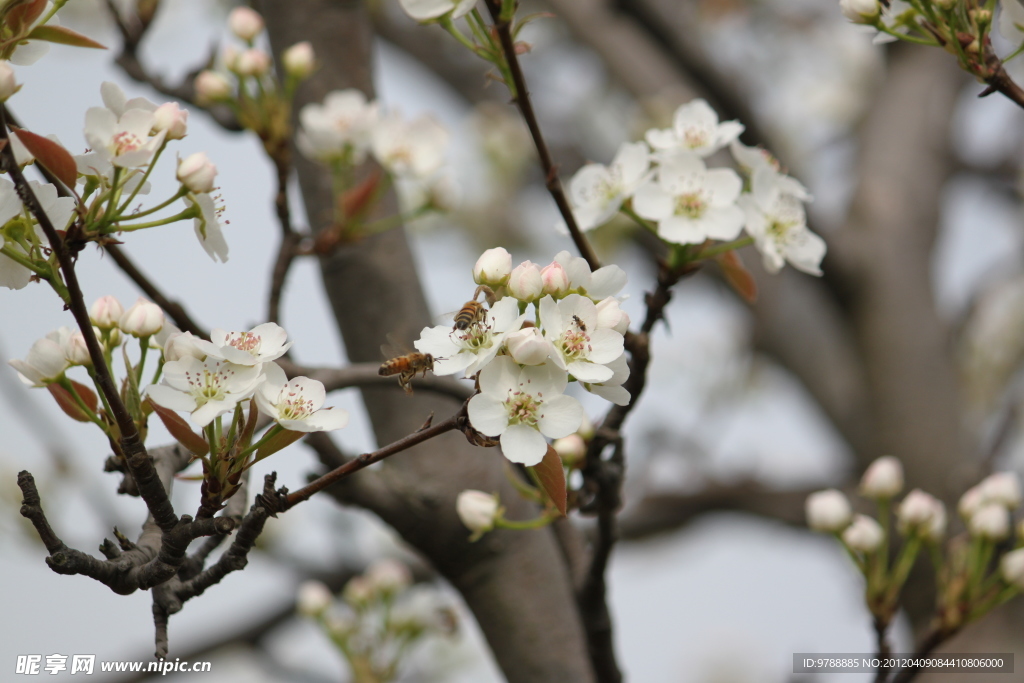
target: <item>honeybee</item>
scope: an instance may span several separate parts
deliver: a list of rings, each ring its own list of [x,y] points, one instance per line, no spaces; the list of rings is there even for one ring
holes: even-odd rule
[[[484,304],[473,299],[474,300],[467,301],[461,309],[454,315],[454,330],[464,330],[474,323],[482,321],[487,313]]]
[[[574,322],[581,333],[582,332],[586,333],[587,329],[585,324],[579,316],[574,314],[572,317]]]
[[[386,360],[380,367],[378,372],[380,376],[389,376],[398,375],[399,384],[409,395],[413,392],[410,382],[420,372],[424,377],[433,367],[434,359],[432,355],[418,352],[412,352]]]

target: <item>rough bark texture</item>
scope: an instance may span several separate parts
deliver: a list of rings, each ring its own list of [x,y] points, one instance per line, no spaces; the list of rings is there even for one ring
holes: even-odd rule
[[[385,462],[383,469],[354,476],[335,492],[340,499],[371,509],[415,547],[461,592],[485,633],[498,662],[509,681],[562,683],[593,680],[567,569],[551,529],[525,533],[495,532],[476,544],[467,543],[468,532],[455,516],[455,498],[460,491],[469,488],[499,492],[511,518],[525,518],[536,514],[505,482],[499,452],[471,447],[459,433],[450,433]],[[341,248],[321,263],[325,287],[352,363],[380,360],[379,348],[388,333],[409,342],[431,321],[404,231],[398,228]],[[372,98],[371,57],[372,34],[364,3],[350,0],[275,0],[256,3],[265,17],[275,53],[301,40],[311,40],[321,68],[299,91],[295,107],[320,101],[328,91],[355,86]],[[390,442],[418,428],[432,411],[446,417],[459,407],[454,401],[420,392],[411,397],[395,389],[365,388],[362,393],[379,443]],[[304,200],[313,230],[329,226],[333,207],[327,170],[299,157],[296,162]]]

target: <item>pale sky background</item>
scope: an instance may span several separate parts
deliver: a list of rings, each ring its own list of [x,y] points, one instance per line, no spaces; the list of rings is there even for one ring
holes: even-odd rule
[[[874,641],[858,575],[832,540],[763,520],[725,514],[705,517],[681,531],[617,547],[609,573],[618,655],[629,680],[645,683],[763,682],[791,680],[792,652],[869,652]],[[671,335],[662,327],[656,337],[652,383],[628,426],[634,437],[667,432],[670,444],[684,434],[709,455],[631,452],[629,499],[647,487],[694,489],[708,476],[722,481],[752,477],[787,487],[839,482],[850,464],[845,449],[795,382],[768,364],[743,360],[747,323],[744,310],[707,281],[692,280],[679,287],[670,309]],[[100,472],[106,445],[93,428],[63,419],[45,391],[5,390],[0,415],[0,573],[12,589],[1,595],[0,670],[12,675],[17,654],[96,654],[100,660],[147,658],[152,649],[153,630],[148,592],[119,597],[89,578],[56,576],[43,564],[44,550],[17,514],[16,472],[25,467],[35,473],[50,520],[67,544],[91,552],[109,532],[95,510],[107,508],[131,537],[144,517],[142,502],[114,495],[118,478]],[[252,135],[227,135],[193,111],[187,138],[175,144],[154,174],[153,198],[163,198],[175,190],[173,156],[205,151],[218,166],[231,252],[228,264],[213,264],[185,223],[129,236],[125,249],[171,297],[183,300],[202,325],[244,330],[263,320],[266,283],[279,232],[272,215],[271,171]],[[56,47],[36,65],[16,68],[24,88],[9,104],[27,127],[40,134],[56,133],[75,154],[85,149],[82,128],[86,108],[100,105],[99,86],[104,79],[118,82],[129,94],[164,99],[126,80],[107,53]],[[985,271],[1021,244],[1017,209],[1005,201],[984,225],[984,247],[964,230],[981,200],[992,206],[986,188],[963,182],[951,190],[944,236],[936,255],[946,276],[937,286],[945,310],[955,310]],[[369,559],[383,553],[399,553],[392,533],[364,512],[340,511],[333,503],[315,499],[267,525],[276,550],[312,567],[338,558]],[[232,575],[170,619],[171,653],[258,615],[274,595],[287,600],[298,582],[295,572],[267,555],[254,553],[245,572]],[[468,197],[472,197],[480,164],[466,120],[469,111],[416,63],[381,45],[377,72],[380,99],[410,115],[431,111],[455,133],[450,159]],[[247,654],[225,655],[213,663],[217,681],[337,680],[340,660],[314,626],[297,620],[272,639],[269,650],[291,669],[284,673]],[[175,75],[202,58],[223,24],[224,6],[195,0],[166,3],[143,53],[154,71]],[[290,273],[283,319],[299,361],[312,364],[337,363],[343,351],[324,300],[315,263],[301,260]],[[434,312],[456,309],[469,293],[476,248],[441,220],[442,226],[416,232],[412,241]],[[34,339],[72,320],[49,289],[37,284],[20,291],[0,290],[0,356],[23,357]],[[422,655],[441,664],[437,680],[482,683],[500,679],[472,627],[465,642]],[[78,262],[87,301],[112,293],[128,306],[138,292],[107,260],[88,248]],[[529,196],[523,210],[538,237],[531,251],[512,254],[544,263],[570,242],[548,229],[556,215],[544,196]],[[295,488],[316,465],[308,451],[294,446],[257,467],[256,477],[276,468],[280,483]],[[373,447],[355,392],[341,392],[331,399],[352,413],[352,423],[336,437],[348,453]],[[841,207],[845,190],[823,183],[842,166],[842,152],[810,165],[822,175],[803,178],[821,198],[823,213]],[[62,13],[67,23],[110,45],[116,36],[103,22],[87,19],[100,3],[76,0]],[[631,273],[626,311],[638,318],[648,269],[627,250],[613,259]],[[586,59],[544,76],[547,87],[601,88],[601,77],[585,77]],[[178,483],[174,500],[191,509],[198,494],[194,484]],[[991,114],[1020,122],[1020,115],[996,98],[986,99]],[[46,447],[63,452],[72,471],[60,481]],[[973,102],[962,111],[967,131],[986,129]],[[964,263],[956,258],[968,242],[980,255]],[[853,683],[870,680],[867,674],[819,678]],[[896,650],[908,647],[907,629],[899,625]],[[593,399],[585,404],[598,417],[607,404]],[[733,385],[722,403],[706,394]],[[17,378],[3,366],[5,385]],[[163,442],[155,428],[150,444]]]

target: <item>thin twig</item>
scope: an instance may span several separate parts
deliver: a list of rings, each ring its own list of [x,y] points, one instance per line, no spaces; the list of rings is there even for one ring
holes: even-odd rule
[[[540,128],[518,58],[512,33],[511,21],[501,20],[501,0],[487,0],[486,5],[494,23],[513,82],[510,86],[517,104],[530,132],[539,156],[541,167],[545,177],[545,184],[564,220],[577,249],[593,270],[599,269],[600,264],[595,251],[578,226],[558,175],[558,170]]]

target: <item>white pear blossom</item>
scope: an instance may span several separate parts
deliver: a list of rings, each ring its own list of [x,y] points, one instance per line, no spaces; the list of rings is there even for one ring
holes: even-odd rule
[[[403,10],[412,18],[420,22],[426,22],[447,16],[451,19],[457,19],[469,13],[475,5],[477,0],[399,0]]]
[[[302,583],[298,589],[296,603],[298,612],[306,616],[315,617],[322,613],[334,603],[334,596],[326,585],[318,581],[310,580]]]
[[[166,131],[159,131],[156,135],[149,137],[155,122],[154,112],[138,108],[129,108],[119,117],[111,109],[100,107],[91,107],[86,113],[85,136],[89,146],[105,160],[118,167],[127,168],[136,168],[148,165],[166,137]]]
[[[241,76],[262,76],[269,72],[272,62],[270,55],[261,49],[253,48],[244,51],[238,56],[233,65],[233,70]]]
[[[321,104],[309,104],[303,107],[299,114],[300,128],[297,138],[298,148],[309,158],[326,162],[337,160],[346,160],[356,164],[362,163],[370,146],[373,130],[380,118],[378,105],[374,102],[368,103],[364,94],[356,88],[329,92]]]
[[[595,163],[588,164],[579,169],[569,182],[569,192],[573,205],[573,213],[579,228],[586,231],[605,223],[615,215],[621,206],[647,178],[651,155],[645,142],[623,143],[610,165],[606,166]]]
[[[633,201],[634,210],[641,217],[658,222],[657,234],[667,241],[680,244],[701,244],[707,239],[732,240],[738,236],[743,226],[745,212],[736,204],[742,189],[742,182],[734,170],[722,168],[708,170],[700,157],[689,152],[665,157],[659,166],[656,181],[650,181],[636,191]]]
[[[567,273],[560,263],[554,262],[541,269],[541,274],[543,286],[543,293],[551,296],[557,299],[566,295],[569,291],[570,283]]]
[[[751,177],[764,168],[773,172],[780,191],[784,194],[790,195],[804,202],[812,201],[813,197],[807,188],[798,180],[781,172],[781,166],[776,158],[772,154],[760,147],[748,147],[737,141],[730,143],[730,152],[744,174]]]
[[[805,509],[808,524],[812,529],[824,532],[837,533],[843,531],[851,523],[853,515],[852,509],[845,495],[836,489],[828,489],[811,494],[807,499]]]
[[[627,281],[627,274],[618,265],[606,265],[592,272],[585,258],[573,256],[570,252],[564,250],[555,255],[553,260],[562,266],[568,276],[570,284],[570,292],[580,294],[589,298],[596,303],[618,293],[625,285]]]
[[[256,389],[255,400],[261,412],[272,419],[285,429],[303,432],[328,431],[342,428],[347,425],[349,417],[347,412],[341,409],[332,407],[324,408],[323,404],[326,397],[326,390],[321,382],[304,377],[296,377],[289,380],[279,366],[271,362],[262,366],[266,380]]]
[[[555,352],[553,345],[544,336],[540,329],[533,327],[524,327],[508,335],[505,339],[505,345],[508,352],[517,363],[524,365],[539,365],[547,361]]]
[[[119,117],[132,108],[154,113],[158,109],[158,105],[144,97],[128,98],[122,89],[115,83],[106,81],[101,84],[101,96],[105,107]]]
[[[412,121],[407,121],[397,114],[390,114],[381,118],[373,128],[371,134],[371,148],[377,161],[392,174],[420,178],[427,178],[441,168],[449,136],[445,128],[432,117],[424,116]]]
[[[511,261],[511,256],[508,251],[501,247],[496,247],[485,251],[476,262],[473,269],[473,275],[475,283],[495,287],[503,286],[508,283],[512,268]]]
[[[774,273],[779,271],[786,261],[801,271],[814,275],[821,275],[820,263],[826,252],[825,242],[807,228],[805,211],[799,199],[782,191],[779,185],[777,175],[769,169],[762,169],[754,174],[752,182],[752,193],[742,196],[739,201],[746,215],[746,231],[755,239],[755,245],[762,254],[766,270]]]
[[[967,526],[972,535],[992,541],[1002,541],[1009,536],[1011,525],[1011,520],[1009,512],[1004,506],[997,503],[987,503],[978,510],[969,520]]]
[[[941,517],[944,527],[945,513],[945,506],[933,496],[919,489],[913,489],[903,500],[897,509],[897,518],[899,529],[903,534],[921,533],[927,536],[933,535],[929,533],[937,526],[936,520]]]
[[[64,342],[64,351],[65,357],[71,366],[87,366],[92,365],[92,360],[83,334],[79,331],[74,331]]]
[[[574,433],[567,436],[555,440],[552,445],[558,455],[564,464],[571,467],[578,466],[583,460],[586,454],[587,448],[587,444],[578,433]]]
[[[479,533],[490,531],[494,526],[495,521],[499,513],[499,502],[495,495],[476,490],[463,490],[456,498],[456,511],[461,521],[469,530]]]
[[[541,323],[545,336],[551,343],[556,351],[552,358],[555,365],[565,370],[579,381],[592,383],[609,381],[614,373],[608,364],[623,354],[623,335],[611,329],[599,327],[596,305],[589,299],[578,294],[571,294],[557,303],[549,296],[544,297],[539,304]]]
[[[204,70],[198,74],[194,84],[197,102],[201,104],[223,100],[230,98],[234,94],[234,89],[230,81],[223,75],[214,71],[208,70]]]
[[[531,302],[543,295],[543,278],[540,267],[531,261],[524,261],[512,270],[508,282],[508,291],[515,298],[524,302]]]
[[[228,26],[232,33],[243,41],[250,42],[258,36],[264,30],[264,21],[261,15],[253,9],[243,6],[234,8],[229,14],[228,19]]]
[[[530,466],[538,464],[547,452],[547,444],[544,437],[561,438],[576,431],[581,423],[584,411],[577,400],[563,393],[567,385],[567,378],[564,371],[550,364],[522,368],[506,355],[496,358],[480,372],[479,383],[481,392],[471,399],[468,406],[469,420],[474,428],[487,436],[499,437],[504,455],[511,461]]]
[[[496,302],[486,313],[483,320],[470,325],[464,330],[458,330],[446,325],[424,328],[414,346],[419,352],[431,354],[435,359],[433,372],[437,375],[446,375],[463,372],[465,377],[470,377],[491,362],[502,347],[508,334],[520,329],[526,316],[519,314],[518,301],[512,297],[506,297]]]
[[[673,152],[681,150],[691,152],[701,157],[707,157],[733,141],[743,132],[744,126],[736,121],[719,122],[717,114],[704,99],[696,99],[679,107],[674,114],[672,128],[663,130],[652,129],[646,132],[646,139],[656,153]]]
[[[103,330],[113,329],[117,327],[120,319],[124,313],[124,309],[121,303],[113,296],[108,295],[99,298],[95,301],[90,309],[90,319],[93,325]]]
[[[14,71],[10,66],[9,62],[5,61],[0,61],[0,101],[5,101],[15,94],[21,87],[16,80]]]
[[[860,487],[861,494],[867,497],[877,499],[882,498],[886,499],[894,497],[902,491],[904,482],[903,470],[900,461],[893,456],[882,456],[874,461],[866,470],[861,480]]]
[[[49,333],[45,337],[34,342],[24,360],[17,359],[9,361],[9,365],[17,371],[22,382],[32,387],[42,387],[60,378],[68,367],[69,363],[65,355],[64,350],[72,333],[68,327],[63,327]]]
[[[210,334],[210,341],[196,339],[195,343],[200,350],[209,356],[225,360],[238,365],[256,365],[278,359],[285,354],[292,345],[292,342],[287,342],[287,332],[275,323],[269,322],[257,326],[248,331],[226,331],[222,329],[213,329]]]
[[[842,535],[843,542],[853,550],[867,553],[877,551],[884,541],[884,532],[881,526],[874,518],[859,514],[854,517],[852,522],[845,530]]]
[[[52,185],[31,180],[29,185],[50,221],[57,230],[65,229],[74,211],[75,201],[73,197],[59,197],[56,188]],[[31,281],[32,272],[26,267],[5,255],[0,254],[0,286],[12,289],[21,289]],[[2,227],[9,221],[23,212],[24,208],[15,191],[13,182],[0,177],[0,239],[2,239]],[[26,235],[26,239],[37,244],[48,245],[48,241],[40,226],[36,223],[34,217],[30,217],[33,223],[31,235]],[[24,253],[20,245],[13,241],[6,243],[12,250]],[[5,244],[0,244],[1,249]]]
[[[229,247],[223,235],[219,219],[220,211],[212,195],[207,193],[185,195],[184,200],[189,206],[198,206],[201,214],[194,218],[193,224],[195,233],[202,247],[214,261],[227,262]]]
[[[124,332],[135,337],[147,337],[158,333],[163,327],[165,320],[163,311],[159,306],[140,296],[135,303],[125,311],[118,323],[119,328]]]
[[[194,422],[200,427],[204,427],[217,417],[233,410],[237,403],[250,398],[257,387],[265,378],[259,366],[244,366],[213,358],[202,361],[189,355],[178,360],[165,363],[162,384],[149,386],[146,390],[147,396],[156,403],[169,409],[189,412]]]
[[[597,303],[596,307],[598,315],[598,327],[611,329],[623,335],[627,332],[630,323],[630,319],[627,313],[620,308],[620,301],[614,297],[610,296]]]
[[[586,382],[580,382],[586,390],[617,405],[624,406],[629,404],[631,396],[628,390],[623,387],[625,381],[629,378],[630,372],[626,355],[622,355],[605,365],[614,372],[610,378],[601,382],[590,383]]]
[[[200,348],[196,342],[205,341],[189,332],[179,332],[169,335],[163,344],[163,357],[166,362],[179,360],[187,356],[196,358],[199,360],[205,360],[206,354]]]
[[[175,102],[170,102],[159,106],[154,112],[154,131],[167,131],[166,138],[170,140],[183,139],[187,134],[188,110],[183,109]]]
[[[999,504],[1010,510],[1017,508],[1022,503],[1022,497],[1020,480],[1016,472],[1006,472],[993,473],[987,477],[979,484],[983,498],[987,502]]]

